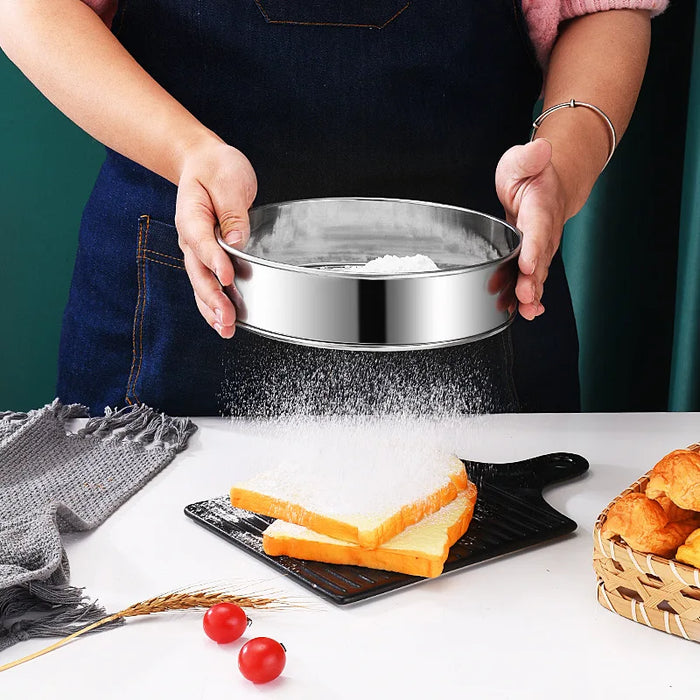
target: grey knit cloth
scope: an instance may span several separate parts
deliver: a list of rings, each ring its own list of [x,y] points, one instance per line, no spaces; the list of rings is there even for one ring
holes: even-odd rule
[[[90,419],[84,427],[75,433],[68,432],[66,424],[69,419],[88,417],[87,409],[79,405],[63,405],[57,400],[41,409],[25,413],[0,412],[0,651],[24,639],[67,634],[105,616],[105,611],[86,597],[81,589],[69,585],[69,565],[61,540],[61,533],[94,529],[184,449],[196,426],[187,418],[171,418],[144,406],[129,407],[116,411],[107,410],[105,416]]]

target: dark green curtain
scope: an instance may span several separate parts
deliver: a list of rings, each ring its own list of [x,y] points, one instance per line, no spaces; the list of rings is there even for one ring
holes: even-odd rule
[[[675,0],[665,14],[653,20],[652,47],[647,73],[634,117],[614,159],[599,180],[586,206],[566,227],[563,247],[579,328],[582,407],[588,411],[700,410],[700,189],[700,17],[694,2]]]
[[[669,406],[672,410],[700,410],[700,159],[700,11],[695,18],[694,48],[690,86],[681,210],[678,276],[678,289],[676,297],[674,340],[672,358]]]

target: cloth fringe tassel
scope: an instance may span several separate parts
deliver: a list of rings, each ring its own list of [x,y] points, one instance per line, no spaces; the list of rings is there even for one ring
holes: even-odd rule
[[[186,417],[170,417],[142,404],[124,407],[118,410],[106,407],[104,416],[90,418],[84,427],[76,434],[81,437],[91,436],[118,441],[127,440],[144,447],[155,446],[179,452],[185,448],[188,439],[197,429],[196,425]],[[79,404],[63,405],[59,399],[55,399],[52,403],[39,411],[22,412],[0,411],[0,419],[5,425],[9,432],[13,432],[29,421],[40,411],[47,410],[54,415],[60,423],[76,418],[89,418],[88,408]],[[0,439],[3,432],[0,427]]]
[[[106,611],[98,604],[89,600],[83,593],[83,589],[64,584],[51,584],[44,582],[32,582],[28,584],[0,590],[0,652],[18,642],[30,639],[68,635],[107,616]],[[96,632],[123,624],[123,619],[118,619],[93,630]]]
[[[187,418],[181,417],[171,417],[157,412],[145,405],[136,405],[114,410],[107,406],[104,417],[90,418],[86,425],[78,431],[78,436],[94,436],[104,439],[127,440],[145,447],[156,446],[179,452],[185,448],[188,438],[197,430],[196,425]]]
[[[60,423],[75,418],[85,418],[89,416],[88,410],[85,406],[78,404],[63,405],[58,398],[51,403],[43,408],[25,412],[0,411],[0,442],[9,438],[25,425],[36,419],[43,413],[53,414]]]
[[[53,583],[51,579],[0,587],[0,651],[20,641],[38,637],[65,636],[107,616],[104,609],[83,594],[83,590],[58,581],[58,576]],[[152,461],[167,464],[174,455],[186,447],[188,438],[197,430],[196,425],[186,418],[174,418],[157,412],[144,404],[115,410],[107,408],[104,416],[92,418],[71,437],[86,438],[86,442],[105,441],[127,442],[144,450],[152,449],[162,454],[152,456]],[[5,445],[48,415],[61,429],[69,419],[89,417],[88,408],[79,404],[64,405],[57,399],[43,408],[25,413],[8,411],[0,413],[0,447]],[[119,620],[97,628],[101,630],[124,622]]]

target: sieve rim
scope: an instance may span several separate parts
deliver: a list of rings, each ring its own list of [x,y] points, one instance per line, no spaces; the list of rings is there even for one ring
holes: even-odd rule
[[[512,324],[518,312],[512,311],[504,322],[484,332],[450,340],[415,343],[409,343],[395,344],[385,343],[379,344],[373,343],[331,341],[325,341],[284,334],[255,326],[236,320],[236,326],[255,334],[274,340],[302,346],[313,347],[344,352],[378,352],[385,353],[418,351],[460,346],[492,337],[503,331]]]
[[[297,204],[344,202],[350,201],[361,202],[385,202],[418,205],[431,208],[447,209],[487,219],[505,227],[514,233],[517,243],[507,254],[488,260],[470,265],[461,266],[457,265],[436,270],[412,272],[388,273],[379,273],[335,270],[325,268],[309,267],[276,261],[250,254],[231,246],[224,241],[218,225],[216,229],[216,239],[220,246],[233,257],[267,267],[303,274],[326,277],[333,279],[361,279],[390,280],[441,277],[463,274],[467,271],[501,265],[519,256],[524,236],[519,229],[501,218],[475,210],[455,205],[401,198],[365,197],[317,197],[290,200],[265,204],[251,209],[250,213]]]

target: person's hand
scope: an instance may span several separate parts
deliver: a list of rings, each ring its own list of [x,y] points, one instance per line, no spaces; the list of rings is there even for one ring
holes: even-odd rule
[[[541,297],[551,261],[559,246],[566,217],[566,206],[565,195],[561,181],[551,161],[552,149],[550,142],[541,138],[530,143],[512,147],[502,156],[496,170],[496,190],[505,211],[507,221],[522,232],[523,238],[519,261],[519,273],[515,291],[520,313],[526,320],[532,320],[544,312]]]
[[[185,158],[178,185],[175,222],[188,276],[192,285],[197,306],[204,319],[224,338],[232,337],[235,329],[236,311],[230,297],[224,290],[231,291],[234,280],[234,270],[230,258],[217,242],[215,232],[218,226],[225,241],[233,247],[243,247],[249,238],[248,210],[256,196],[257,184],[255,173],[248,159],[238,150],[221,142],[213,141],[190,150]]]

